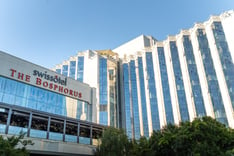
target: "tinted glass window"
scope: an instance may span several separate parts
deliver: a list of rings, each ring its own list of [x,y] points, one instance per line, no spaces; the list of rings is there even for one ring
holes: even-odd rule
[[[102,135],[102,129],[98,129],[94,128],[92,130],[92,138],[97,139],[101,137]]]
[[[63,121],[56,120],[52,119],[50,125],[50,132],[52,132],[63,133],[63,129],[64,125]]]
[[[15,126],[27,128],[29,124],[29,114],[22,112],[17,111],[13,111],[12,113],[10,125]]]
[[[2,108],[0,108],[0,124],[6,124],[7,123],[8,113],[8,109]]]
[[[48,123],[48,118],[37,116],[33,116],[32,121],[31,128],[34,129],[40,130],[47,131]]]
[[[80,126],[80,132],[79,136],[84,137],[90,137],[90,128],[85,126]]]
[[[66,134],[73,135],[77,136],[77,130],[78,128],[77,123],[73,123],[67,122],[66,125]]]

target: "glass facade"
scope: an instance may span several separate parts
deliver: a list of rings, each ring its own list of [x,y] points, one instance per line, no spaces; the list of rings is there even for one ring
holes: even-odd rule
[[[194,101],[196,112],[196,116],[198,117],[202,117],[206,115],[206,113],[203,98],[202,94],[201,89],[200,83],[198,75],[197,68],[193,52],[192,42],[191,44],[190,36],[186,35],[184,35],[183,38],[183,42],[184,52],[186,59],[188,71],[190,79],[190,82],[192,90],[192,96]]]
[[[154,73],[154,69],[152,56],[152,52],[147,52],[145,53],[146,57],[146,61],[147,73],[148,87],[150,104],[151,112],[152,124],[153,130],[158,130],[160,129],[160,125],[159,116],[157,100],[156,87]]]
[[[166,118],[167,123],[171,123],[172,124],[174,123],[174,119],[172,107],[170,91],[169,86],[167,70],[166,65],[165,58],[164,49],[163,47],[159,47],[157,48],[158,54],[159,64],[160,68],[161,80],[163,92],[164,103]]]
[[[5,103],[10,105],[14,105],[28,108],[40,111],[59,115],[73,118],[77,118],[77,110],[72,108],[76,108],[79,101],[79,100],[74,99],[63,95],[52,92],[39,88],[29,85],[13,80],[2,77],[0,77],[0,102]],[[91,121],[92,112],[91,105],[86,102],[84,102],[87,106],[87,121]]]
[[[219,54],[220,60],[222,64],[222,67],[227,85],[230,98],[231,98],[232,106],[234,109],[234,66],[233,62],[226,39],[221,22],[214,22],[212,26],[213,26],[213,33],[215,40],[216,46]]]
[[[173,67],[175,79],[177,94],[179,105],[180,114],[182,122],[183,121],[189,121],[189,116],[188,111],[186,98],[185,93],[183,79],[181,70],[180,63],[179,59],[177,46],[175,41],[170,41],[170,46],[171,56]]]
[[[70,77],[74,79],[75,79],[76,65],[76,61],[70,61],[70,65],[69,68],[70,66],[69,77]]]
[[[213,106],[214,110],[215,118],[219,121],[227,125],[228,125],[226,115],[224,108],[224,106],[221,95],[220,90],[217,79],[216,73],[214,68],[213,61],[211,55],[211,53],[206,35],[206,33],[204,29],[198,29],[197,32],[197,37],[199,45],[199,47],[203,61],[203,65],[205,70],[207,81],[209,91]]]
[[[75,78],[77,81],[84,82],[97,89],[96,93],[97,100],[98,98],[97,104],[99,108],[97,108],[98,113],[97,114],[97,120],[100,124],[107,125],[115,127],[120,123],[117,120],[117,106],[118,94],[117,89],[118,85],[117,72],[118,68],[117,65],[117,61],[112,59],[113,52],[105,52],[101,53],[94,51],[90,51],[88,52],[79,52],[76,57],[78,59],[74,60],[74,56],[70,58],[69,63],[68,69],[69,73],[69,77]],[[89,104],[78,100],[77,106],[77,110],[76,117],[78,119],[90,121],[88,120],[91,119],[90,114],[92,107],[89,107]],[[99,75],[92,76],[92,71],[85,71],[92,68],[85,68],[85,62],[90,62],[90,66],[92,66],[93,70]],[[63,65],[62,68],[63,74],[66,73],[66,66]],[[85,81],[84,76],[89,76]],[[58,65],[57,68],[61,68]]]
[[[107,95],[108,91],[107,93],[107,59],[102,57],[100,57],[99,60],[99,106],[100,104],[99,112],[99,123],[105,125],[109,124],[108,123],[108,117],[107,106],[108,102]]]
[[[110,126],[116,127],[117,122],[116,115],[116,111],[117,99],[116,88],[117,88],[116,84],[116,80],[115,75],[116,77],[115,73],[116,74],[115,68],[110,68],[112,69],[108,69],[109,87],[109,96],[110,112]]]
[[[61,69],[56,69],[56,73],[61,74]]]
[[[82,83],[83,81],[84,67],[84,56],[79,56],[78,59],[77,74],[77,80],[81,81]]]
[[[62,75],[67,76],[68,76],[68,65],[63,65],[62,68]]]
[[[138,101],[138,97],[137,84],[135,66],[135,62],[136,61],[132,60],[130,62],[130,77],[131,93],[132,93],[130,98],[131,98],[132,105],[133,117],[134,134],[134,138],[136,139],[140,139],[140,123],[139,116]]]
[[[77,119],[81,119],[89,121],[91,118],[87,115],[89,114],[87,110],[88,104],[84,102],[80,101],[78,101],[77,106]],[[83,82],[84,66],[84,56],[78,56],[77,74],[77,80],[81,82]],[[91,107],[88,108],[91,109]]]
[[[26,108],[20,107],[16,109],[6,106],[0,106],[0,133],[3,134],[19,135],[21,131],[26,133],[26,137],[45,139],[68,142],[84,144],[88,144],[97,145],[97,139],[101,136],[104,127],[80,122],[80,121],[76,120],[72,120],[65,117],[60,117],[50,114],[42,112],[36,112]],[[7,123],[7,121],[8,120],[11,122]]]
[[[124,90],[124,104],[125,110],[124,108],[125,112],[125,127],[126,133],[128,137],[132,138],[132,133],[133,135],[132,130],[131,112],[130,95],[130,89],[129,85],[130,87],[129,80],[129,67],[127,63],[124,63],[123,66],[123,74]]]
[[[6,126],[7,122],[8,114],[9,110],[7,109],[1,108],[0,106],[0,133],[5,133]]]
[[[143,109],[139,111],[142,111],[142,115],[143,127],[144,135],[145,137],[149,137],[148,121],[147,112],[146,102],[145,87],[144,77],[143,66],[142,57],[138,57],[138,65],[139,77],[140,91],[139,89],[140,93],[141,103],[141,109]]]
[[[70,62],[67,70],[67,65],[57,65],[55,71],[66,76],[68,72],[70,76],[79,81],[88,83],[91,86],[96,88],[97,106],[97,115],[97,121],[101,124],[121,128],[125,128],[128,137],[138,139],[141,134],[148,138],[150,130],[159,130],[161,126],[181,122],[188,121],[208,115],[214,116],[219,121],[227,125],[233,127],[233,121],[232,114],[234,106],[234,61],[231,56],[233,48],[231,45],[232,40],[231,36],[233,23],[229,23],[229,19],[233,16],[233,12],[220,16],[216,16],[208,21],[203,23],[195,24],[194,28],[183,30],[178,34],[174,36],[169,36],[167,40],[158,42],[153,36],[147,36],[143,35],[139,39],[135,39],[113,50],[98,50],[96,51],[90,50],[78,52],[76,62],[73,55],[67,62]],[[89,104],[77,100],[76,119],[86,120],[91,121],[86,118],[92,109]],[[69,113],[68,109],[67,98],[63,97],[64,112],[67,117]],[[3,98],[0,91],[0,97],[9,102],[13,102],[17,98],[4,97]],[[223,69],[224,77],[219,78],[217,70]],[[157,66],[154,63],[154,55],[158,58]],[[230,98],[232,105],[224,101]],[[33,100],[30,103],[29,108],[34,107]],[[211,32],[207,38],[206,31]],[[155,74],[160,75],[158,79]],[[212,45],[208,45],[211,40]],[[181,55],[183,60],[179,60]],[[221,63],[216,65],[216,61]],[[67,138],[71,141],[73,138]],[[97,74],[92,77],[93,73]],[[225,95],[224,99],[221,95]],[[186,64],[186,67],[181,66]],[[162,109],[163,112],[158,112]],[[224,34],[227,32],[231,34]],[[160,93],[156,92],[160,90]],[[223,94],[220,89],[224,92]]]

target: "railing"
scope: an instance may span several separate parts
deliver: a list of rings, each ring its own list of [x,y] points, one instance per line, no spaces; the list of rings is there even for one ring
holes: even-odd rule
[[[18,135],[21,131],[25,132],[27,137],[54,140],[65,142],[70,142],[84,144],[97,145],[99,136],[100,138],[105,127],[105,126],[100,125],[90,122],[78,120],[61,116],[33,110],[17,106],[11,106],[0,102],[0,133],[5,134]]]

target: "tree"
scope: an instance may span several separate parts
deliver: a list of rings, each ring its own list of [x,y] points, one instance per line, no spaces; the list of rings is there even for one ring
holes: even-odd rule
[[[192,122],[182,122],[179,126],[169,125],[165,127],[160,131],[154,131],[149,141],[150,146],[156,155],[165,155],[185,156],[189,155],[194,156],[200,156],[207,155],[211,156],[222,155],[232,155],[234,150],[234,132],[233,130],[218,122],[210,117],[205,117],[201,118],[197,118]]]
[[[138,140],[131,140],[129,141],[129,145],[131,145],[131,148],[129,148],[129,152],[128,155],[133,156],[153,156],[153,153],[149,145],[149,142],[147,138],[146,137],[142,137]]]
[[[129,140],[123,130],[119,130],[114,128],[109,128],[105,130],[99,146],[98,146],[96,155],[101,156],[146,156],[170,156],[178,156],[234,156],[234,130],[226,127],[222,124],[215,120],[210,117],[204,117],[202,118],[198,118],[191,122],[182,122],[178,125],[174,125],[170,124],[166,126],[160,130],[154,131],[149,139],[143,137],[138,140]]]
[[[29,154],[30,153],[26,150],[26,146],[29,145],[33,145],[32,141],[30,140],[26,140],[24,139],[25,133],[23,133],[21,132],[19,136],[13,136],[4,138],[1,134],[0,139],[0,155],[3,156],[28,156]]]
[[[123,156],[127,154],[128,153],[128,149],[129,143],[127,135],[125,134],[123,130],[110,127],[106,129],[105,130],[98,146],[95,154],[98,156]]]

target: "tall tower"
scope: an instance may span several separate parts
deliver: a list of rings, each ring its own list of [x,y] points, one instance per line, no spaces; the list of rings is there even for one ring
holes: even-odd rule
[[[197,23],[190,29],[184,30],[173,36],[168,36],[166,40],[158,41],[151,36],[142,35],[114,49],[97,51],[89,50],[81,52],[53,68],[58,72],[82,82],[88,83],[92,87],[96,87],[97,104],[95,108],[81,102],[78,106],[78,119],[86,120],[96,122],[101,124],[124,128],[129,137],[138,139],[142,136],[149,137],[155,129],[157,130],[169,124],[178,124],[183,121],[190,121],[205,116],[211,116],[227,126],[234,128],[234,44],[234,11],[228,11],[218,16],[211,16],[208,21],[201,23]],[[89,109],[97,109],[96,114],[92,114],[97,118],[89,119]]]
[[[122,87],[121,93],[122,103],[122,115],[124,120],[121,124],[126,130],[129,137],[139,138],[142,135],[149,137],[153,131],[161,128],[169,123],[178,124],[182,121],[191,121],[196,117],[210,116],[216,119],[226,125],[233,128],[234,126],[234,70],[233,58],[234,54],[233,38],[234,34],[234,11],[229,11],[217,16],[211,16],[209,20],[203,23],[196,23],[193,28],[187,30],[183,30],[178,34],[174,36],[169,36],[165,41],[157,41],[152,37],[142,35],[112,50],[119,54],[120,60],[122,60],[120,67],[121,72],[120,79]]]

